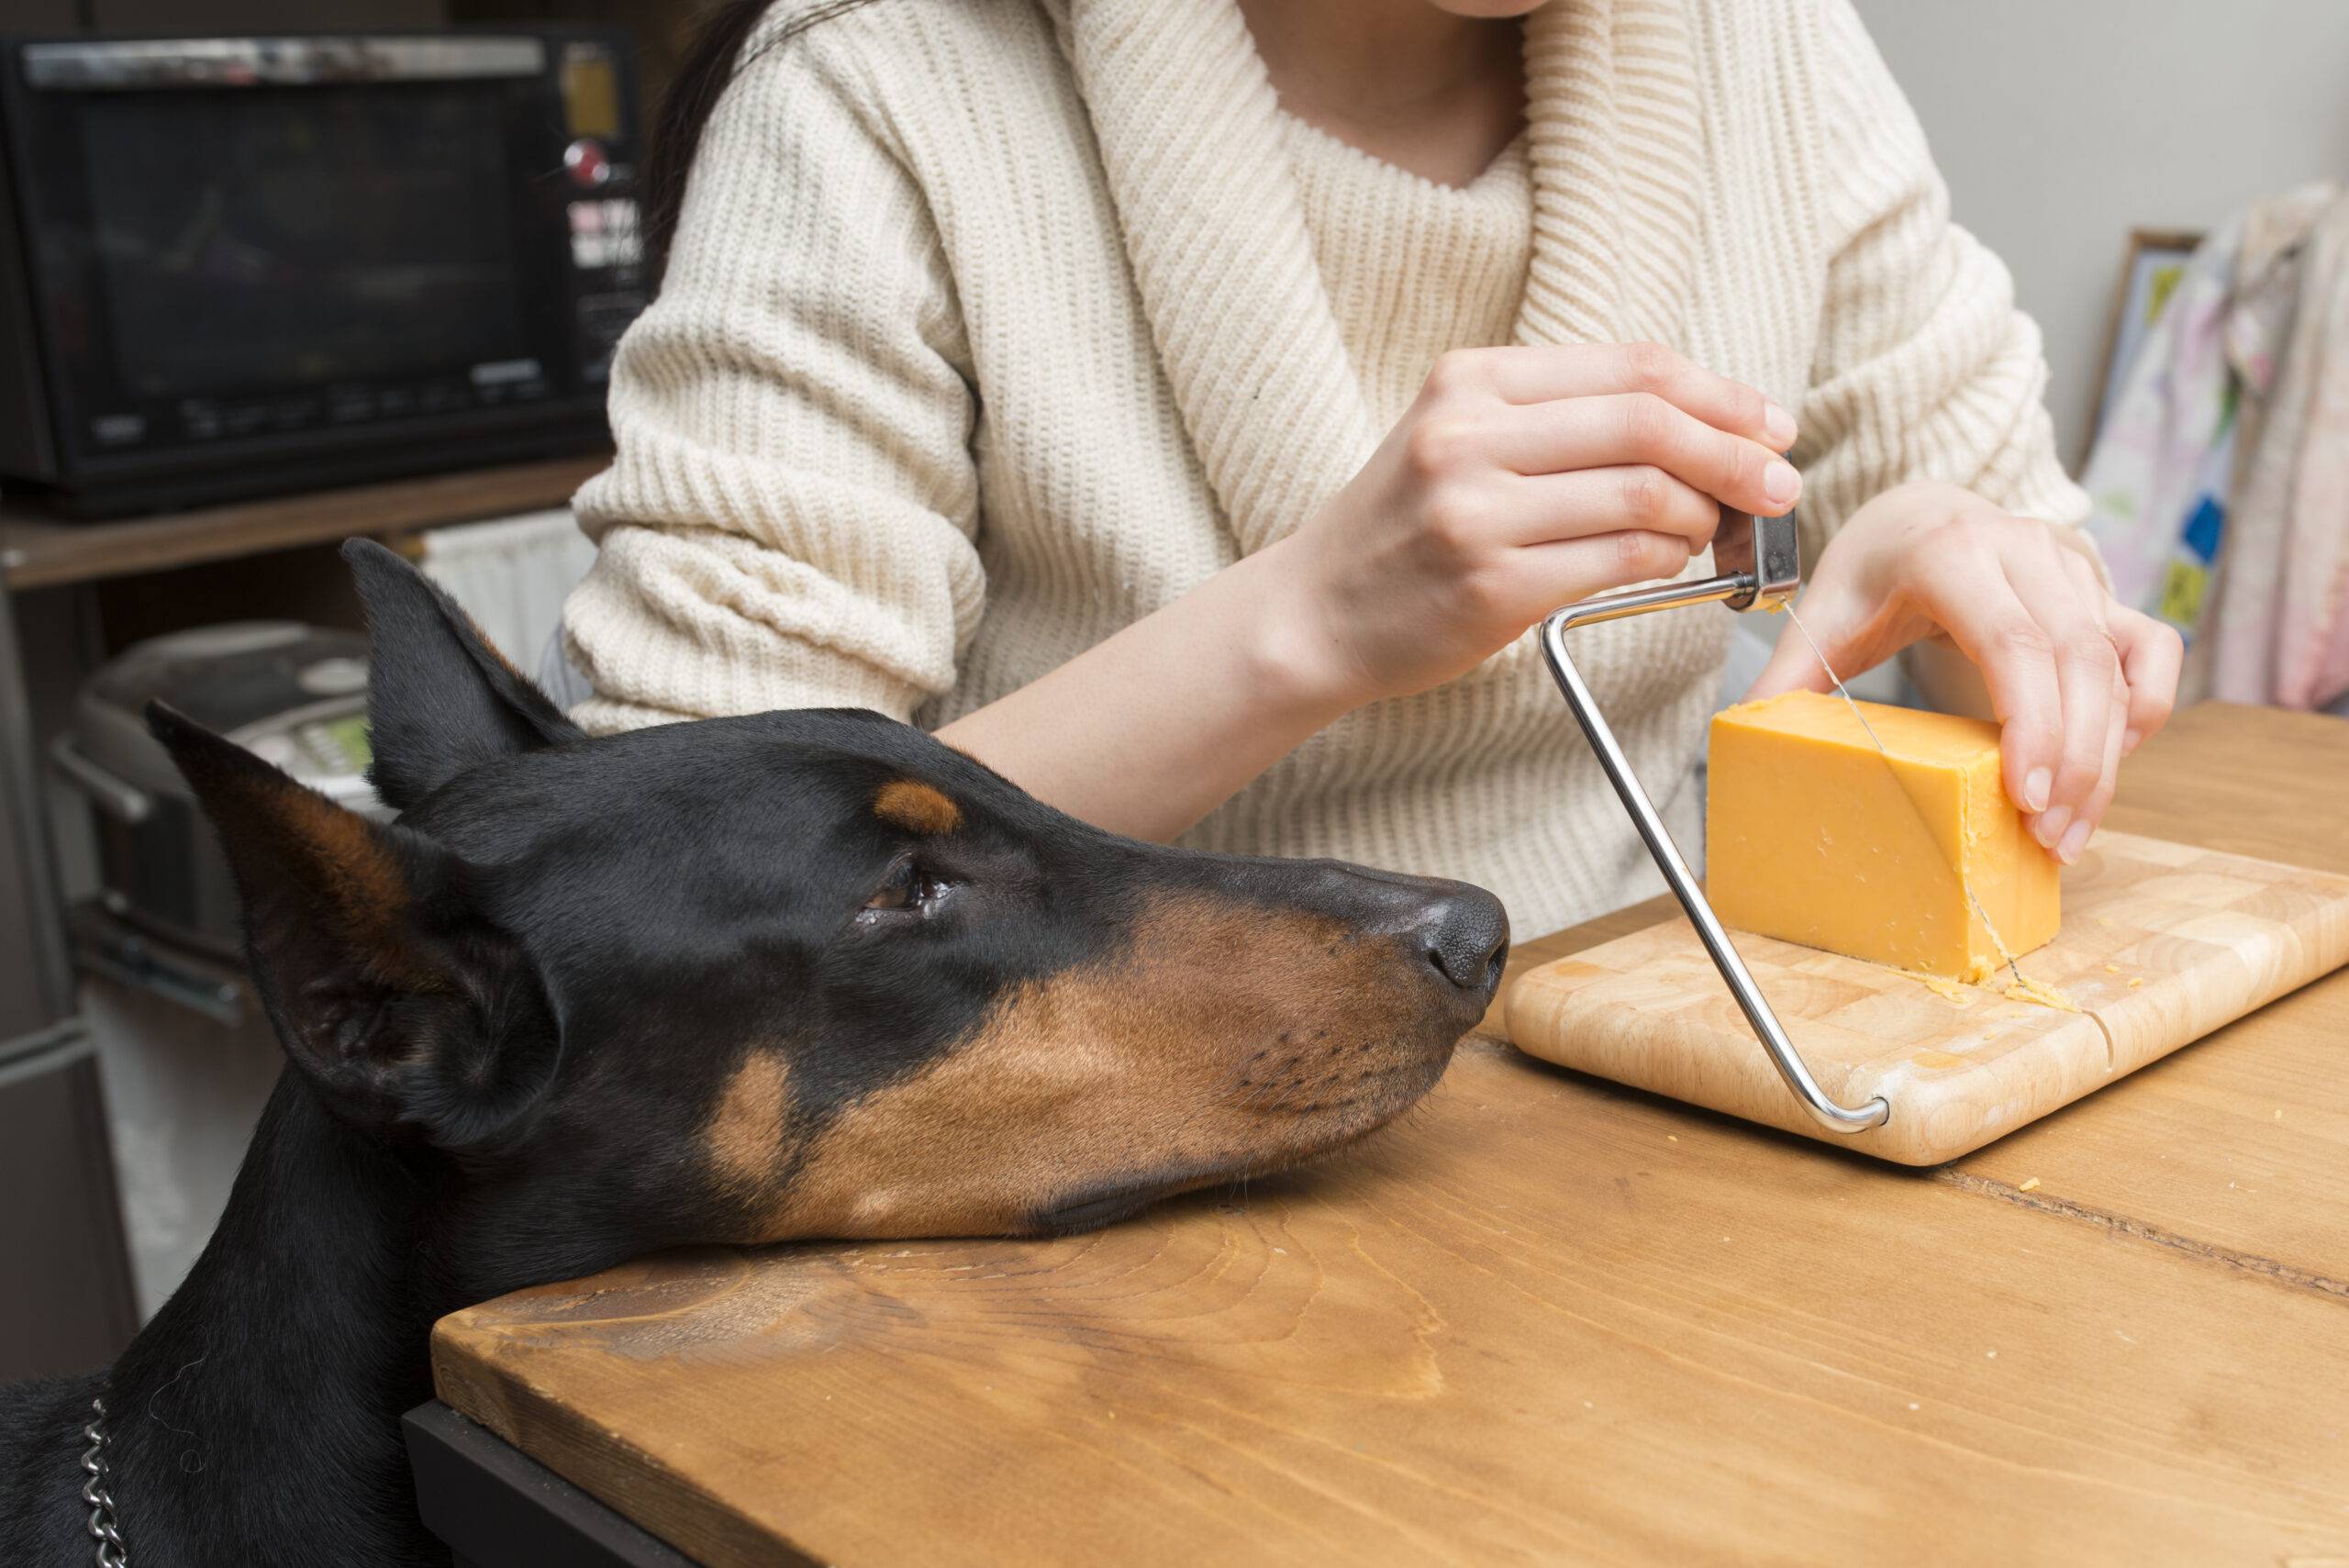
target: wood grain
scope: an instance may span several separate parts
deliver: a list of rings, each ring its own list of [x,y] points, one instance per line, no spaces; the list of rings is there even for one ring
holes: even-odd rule
[[[1761,1160],[1742,1129],[1603,1091],[1474,1044],[1421,1115],[1350,1160],[1230,1199],[1181,1203],[1101,1235],[1056,1243],[963,1242],[685,1255],[496,1303],[446,1321],[437,1341],[441,1396],[710,1564],[752,1564],[787,1549],[834,1562],[1794,1562],[1911,1560],[1923,1521],[1962,1526],[1976,1562],[2236,1562],[2349,1551],[2349,1419],[2305,1385],[2317,1367],[2349,1365],[2349,1301],[2131,1239],[1987,1205],[1966,1191],[1777,1141]]]
[[[2333,975],[1940,1173],[1912,1173],[1475,1043],[1423,1109],[1351,1156],[1240,1194],[1186,1200],[1097,1235],[1052,1243],[965,1242],[674,1254],[452,1315],[434,1339],[441,1396],[705,1562],[2319,1562],[2349,1556],[2349,1440],[2338,1369],[2349,1363],[2349,1268],[2319,1266],[2349,1256],[2349,977]],[[2349,725],[2213,708],[2184,716],[2124,771],[2122,828],[2279,859],[2305,834],[2341,849]],[[1654,923],[1658,901],[1522,947],[1519,968]],[[2239,1202],[2215,1173],[2229,1157],[2289,1167],[2289,1184]],[[2286,1083],[2300,1096],[2280,1122],[2266,1101]]]
[[[2349,961],[2349,878],[2106,829],[2065,875],[2063,930],[2023,962],[2029,979],[2068,996],[2077,1014],[2006,997],[2000,981],[1937,992],[1900,971],[1768,938],[1739,934],[1738,948],[1804,1060],[1830,1095],[1848,1106],[1882,1095],[1893,1108],[1885,1125],[1853,1135],[1827,1131],[1809,1118],[1777,1077],[1685,917],[1676,912],[1654,925],[1536,969],[1514,982],[1506,999],[1509,1035],[1521,1051],[1574,1068],[1906,1164],[1942,1164],[2100,1088]]]
[[[2261,1267],[2335,1282],[2349,1281],[2349,1224],[2340,1223],[2349,1157],[2349,981],[2338,976],[2299,991],[2101,1092],[1968,1155],[1943,1174],[1995,1199],[2129,1229]],[[2305,714],[2210,702],[2184,713],[2122,767],[2121,793],[2107,820],[2114,828],[2349,874],[2349,795],[2332,782],[2349,777],[2349,723]],[[1663,895],[1519,946],[1510,955],[1508,977],[1654,924],[1677,907]],[[1506,1040],[1497,1002],[1481,1033]]]
[[[90,582],[362,535],[420,529],[562,506],[583,483],[607,464],[608,454],[590,454],[458,472],[212,506],[114,522],[66,522],[18,505],[0,506],[0,579],[12,591]]]
[[[1957,1170],[2009,1192],[2036,1178],[2031,1199],[2064,1202],[2162,1234],[2332,1281],[2349,1281],[2349,1224],[2341,1223],[2349,1156],[2349,977],[2339,977],[2296,993],[2084,1102],[1966,1157]],[[2123,767],[2121,794],[2108,821],[2125,830],[2349,874],[2349,723],[2310,715],[2208,703],[2184,713]]]

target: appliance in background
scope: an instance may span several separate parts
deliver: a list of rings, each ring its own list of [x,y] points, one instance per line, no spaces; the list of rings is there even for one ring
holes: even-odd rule
[[[277,621],[215,625],[133,645],[84,681],[50,750],[50,763],[88,806],[102,890],[69,915],[75,956],[90,978],[81,999],[103,1063],[115,1182],[139,1312],[151,1313],[184,1276],[217,1223],[253,1126],[283,1068],[283,1054],[242,968],[237,900],[224,853],[185,783],[142,720],[148,701],[163,700],[343,804],[380,819],[389,816],[365,781],[367,644],[359,633]]]
[[[52,918],[56,895],[44,813],[24,808],[0,814],[0,1385],[32,1374],[80,1371],[113,1359],[136,1329],[138,1319],[117,1194],[98,1063],[82,1018],[74,1011],[74,982],[63,936]],[[23,691],[11,603],[0,594],[0,795],[21,804],[39,798],[27,715],[6,694]]]
[[[367,642],[362,634],[276,620],[206,627],[149,639],[109,661],[81,688],[70,728],[51,743],[51,762],[90,805],[103,885],[100,907],[129,931],[231,966],[239,961],[239,906],[225,857],[190,788],[143,718],[147,703],[160,699],[349,807],[388,819],[364,775],[369,755],[366,717]],[[152,950],[118,941],[110,951],[86,923],[76,922],[85,959],[106,973]]]
[[[627,36],[614,30],[548,26],[440,33],[11,40],[0,50],[0,475],[45,491],[64,509],[96,516],[585,449],[607,439],[603,406],[612,349],[649,293],[638,234],[636,83]]]

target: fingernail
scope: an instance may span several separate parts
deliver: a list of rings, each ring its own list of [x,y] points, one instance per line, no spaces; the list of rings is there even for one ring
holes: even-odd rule
[[[2061,837],[2073,817],[2070,806],[2055,806],[2041,813],[2032,825],[2033,835],[2043,846],[2051,850],[2056,848]]]
[[[1776,450],[1784,450],[1792,445],[1798,435],[1798,428],[1792,414],[1774,401],[1768,401],[1765,406],[1765,431],[1767,441]]]
[[[1765,471],[1763,480],[1765,495],[1772,503],[1782,506],[1791,504],[1799,493],[1800,481],[1796,470],[1783,460],[1772,462]]]
[[[2057,857],[2067,866],[2076,862],[2091,832],[2091,825],[2087,820],[2076,820],[2064,837],[2056,851]]]
[[[2022,805],[2027,811],[2039,812],[2046,807],[2052,787],[2052,770],[2045,768],[2037,768],[2029,773],[2024,783]]]
[[[2122,743],[2122,752],[2124,756],[2131,754],[2141,744],[2143,738],[2142,732],[2134,728],[2125,729]]]

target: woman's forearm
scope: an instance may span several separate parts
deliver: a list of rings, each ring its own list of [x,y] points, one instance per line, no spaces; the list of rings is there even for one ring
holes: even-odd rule
[[[1041,677],[943,728],[938,735],[1058,808],[1114,831],[1152,840],[1170,840],[1197,822],[1290,751],[1362,700],[1330,647],[1315,645],[1315,627],[1288,599],[1283,548],[1276,544],[1216,574],[1199,587]]]

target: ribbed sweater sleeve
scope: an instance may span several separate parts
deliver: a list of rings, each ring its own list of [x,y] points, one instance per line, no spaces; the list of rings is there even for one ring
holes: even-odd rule
[[[985,602],[970,434],[975,413],[957,298],[924,197],[897,158],[850,60],[827,50],[822,29],[776,41],[772,25],[751,43],[701,141],[659,297],[624,339],[609,400],[617,461],[575,497],[578,517],[601,548],[592,573],[566,604],[567,651],[596,691],[575,715],[590,730],[796,706],[860,705],[906,719],[922,700],[949,689]]]
[[[2087,498],[2065,476],[2043,401],[2046,373],[2037,326],[2016,307],[2011,278],[1997,256],[1951,219],[1950,197],[1913,112],[1847,0],[1820,0],[1821,46],[1808,56],[1823,134],[1813,143],[1828,260],[1809,388],[1798,415],[1803,437],[1793,456],[1806,476],[1802,512],[1809,559],[1856,507],[1889,486],[1922,479],[1941,479],[1974,490],[2017,514],[2076,525],[2087,515]]]

